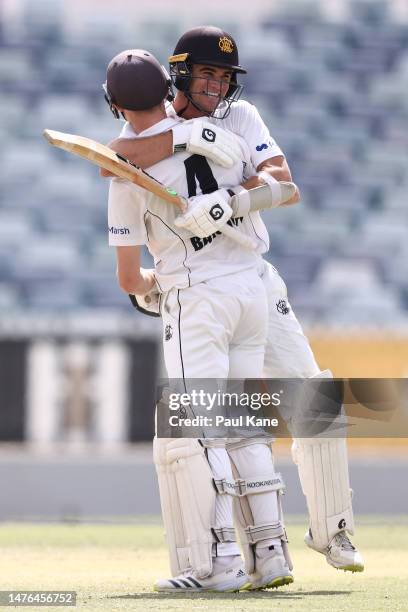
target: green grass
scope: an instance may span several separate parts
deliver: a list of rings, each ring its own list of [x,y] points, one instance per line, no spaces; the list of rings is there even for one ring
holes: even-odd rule
[[[309,550],[302,544],[305,525],[288,521],[291,554],[295,565],[295,584],[272,592],[195,595],[163,595],[152,592],[152,585],[156,577],[168,575],[167,555],[161,526],[150,521],[146,524],[118,525],[56,525],[4,524],[0,526],[0,590],[75,590],[78,594],[77,608],[88,611],[145,610],[166,610],[247,611],[262,610],[375,612],[385,610],[394,612],[408,609],[408,522],[394,517],[377,524],[373,519],[360,522],[355,542],[364,554],[366,569],[363,574],[351,574],[337,571],[327,565],[324,557]],[[27,610],[40,610],[61,611],[61,607],[31,608]]]

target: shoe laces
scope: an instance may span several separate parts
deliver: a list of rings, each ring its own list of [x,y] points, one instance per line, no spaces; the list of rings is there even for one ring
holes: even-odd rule
[[[349,539],[344,531],[339,533],[334,536],[333,541],[340,547],[344,550],[354,551],[356,549],[355,548]]]

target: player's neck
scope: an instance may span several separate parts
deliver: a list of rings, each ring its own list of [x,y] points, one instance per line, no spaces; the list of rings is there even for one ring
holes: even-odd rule
[[[125,116],[127,120],[131,125],[136,134],[138,134],[151,127],[161,121],[167,118],[164,108],[159,107],[161,108],[151,109],[147,111],[126,111]]]
[[[189,101],[182,93],[183,92],[178,92],[173,103],[173,107],[175,112],[184,119],[188,120],[205,116],[203,112],[193,106]]]

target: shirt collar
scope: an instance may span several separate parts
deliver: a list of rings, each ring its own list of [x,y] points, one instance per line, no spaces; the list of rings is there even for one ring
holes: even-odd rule
[[[137,134],[138,137],[145,137],[150,136],[164,132],[170,130],[173,126],[181,121],[179,118],[172,116],[174,117],[168,117],[160,121],[154,125],[143,131]]]

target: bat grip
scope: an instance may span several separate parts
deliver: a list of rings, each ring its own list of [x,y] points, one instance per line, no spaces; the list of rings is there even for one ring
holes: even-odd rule
[[[225,224],[220,230],[221,232],[232,240],[238,243],[245,248],[250,250],[255,251],[257,247],[257,244],[255,240],[241,232],[238,229],[227,224]]]

